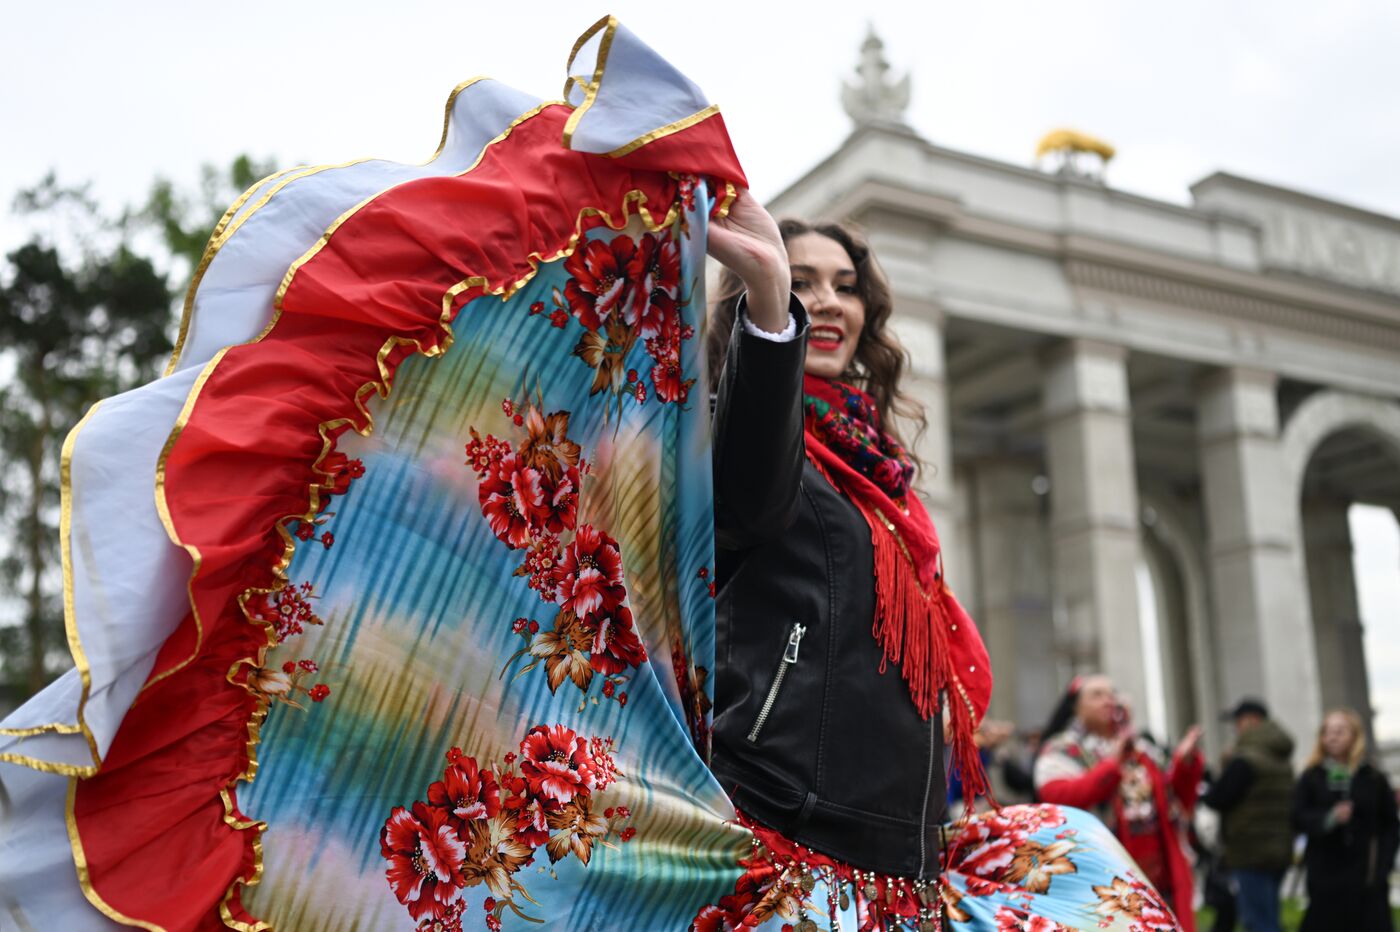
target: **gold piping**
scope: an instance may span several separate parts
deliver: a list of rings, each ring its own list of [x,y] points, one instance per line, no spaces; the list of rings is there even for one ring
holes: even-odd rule
[[[585,90],[585,99],[570,115],[565,125],[562,139],[564,148],[572,148],[572,138],[579,122],[583,116],[593,104],[598,94],[618,22],[614,16],[605,16],[586,31],[575,44],[571,52],[566,70],[571,75],[565,86],[565,99],[572,84],[582,84],[579,80],[572,76],[572,67],[579,50],[600,29],[606,27],[606,31],[601,39],[592,78]]]
[[[234,814],[234,806],[229,789],[225,788],[219,792],[224,805],[223,819],[225,823],[237,831],[243,831],[254,827],[259,831],[254,843],[254,869],[252,877],[244,885],[251,886],[259,882],[263,871],[263,854],[261,833],[266,827],[266,823],[253,820],[239,820]],[[248,923],[234,918],[229,905],[236,891],[236,887],[231,884],[220,903],[220,914],[225,926],[244,932],[267,932],[273,928],[270,924],[262,921]]]
[[[181,317],[171,357],[163,373],[164,377],[173,374],[183,351],[192,317],[194,299],[197,288],[214,257],[228,237],[224,236],[225,229],[236,213],[256,191],[269,181],[298,170],[291,168],[278,171],[259,180],[246,190],[224,213],[214,228],[193,274],[185,296]],[[248,214],[254,213],[266,203],[274,191],[250,208]],[[241,224],[241,220],[233,230],[228,231],[229,237]]]
[[[65,632],[69,648],[80,674],[82,686],[76,714],[76,724],[54,723],[25,729],[0,729],[0,734],[22,737],[45,733],[84,734],[92,759],[92,766],[58,764],[13,753],[0,754],[0,760],[29,766],[39,770],[71,776],[92,776],[102,761],[95,738],[85,720],[84,713],[91,689],[90,665],[82,646],[75,617],[72,578],[71,540],[72,500],[71,463],[78,436],[102,404],[99,400],[84,415],[67,435],[61,448],[60,469],[61,502],[60,521],[60,554],[63,579],[63,599]]]
[[[190,417],[196,400],[214,369],[231,347],[225,347],[217,352],[203,368],[193,384],[158,458],[154,495],[154,505],[169,539],[192,557],[193,565],[186,582],[187,595],[196,629],[196,643],[190,656],[177,664],[148,679],[137,693],[137,700],[151,687],[184,668],[197,657],[202,647],[204,632],[201,616],[193,595],[193,582],[202,567],[202,555],[198,547],[183,542],[177,533],[167,502],[165,485],[167,460]]]
[[[92,885],[84,850],[74,817],[74,807],[77,782],[77,778],[70,778],[67,792],[66,809],[66,824],[74,859],[79,886],[87,900],[104,915],[116,922],[154,932],[165,932],[164,928],[155,924],[124,915],[110,905],[100,896]]]
[[[650,143],[688,128],[720,113],[718,105],[712,104],[693,114],[642,135],[618,148],[606,153],[606,157],[617,158],[625,156]]]
[[[443,336],[438,343],[425,349],[418,339],[392,335],[386,339],[375,357],[380,378],[360,385],[352,399],[363,419],[363,427],[350,418],[337,418],[317,425],[323,446],[311,469],[326,476],[326,483],[312,482],[309,486],[309,508],[304,514],[281,520],[275,528],[284,541],[284,553],[272,570],[276,579],[272,588],[250,587],[237,598],[245,619],[264,628],[267,639],[255,656],[241,658],[233,663],[224,679],[231,684],[240,686],[255,696],[256,706],[248,722],[247,767],[235,780],[253,781],[258,768],[257,752],[261,728],[270,707],[269,700],[235,679],[242,665],[258,668],[265,664],[267,650],[277,642],[270,623],[251,617],[245,605],[250,595],[280,591],[288,585],[286,571],[298,543],[285,528],[287,520],[310,520],[320,511],[320,494],[332,479],[320,465],[335,446],[330,432],[346,426],[367,437],[373,430],[373,418],[362,400],[372,393],[387,399],[393,382],[385,361],[397,346],[413,345],[420,354],[433,358],[444,353],[454,340],[450,322],[456,297],[473,287],[484,287],[488,281],[480,275],[464,279],[444,292],[439,323]],[[517,280],[481,295],[508,297],[538,274],[540,262],[551,262],[570,255],[577,247],[585,218],[598,215],[612,230],[624,229],[632,216],[640,217],[648,231],[657,232],[673,223],[679,211],[673,203],[660,225],[645,205],[646,193],[634,188],[622,197],[619,222],[605,209],[589,207],[581,209],[567,245],[547,260],[533,252],[527,256],[533,268]],[[233,919],[227,907],[237,886],[251,887],[260,881],[262,870],[261,835],[267,823],[255,820],[240,826],[228,818],[229,804],[225,794],[226,822],[241,829],[254,829],[255,870],[252,879],[236,879],[224,896],[220,909],[226,925],[248,932],[260,932],[271,926],[251,926]],[[635,215],[628,207],[635,205]]]
[[[730,209],[737,196],[737,191],[732,182],[725,181],[725,192],[716,212],[716,216],[721,219],[727,217]]]
[[[163,375],[173,375],[183,350],[192,318],[196,291],[206,271],[220,249],[238,230],[247,219],[257,212],[285,187],[294,181],[328,170],[348,167],[375,159],[362,158],[349,161],[298,169],[285,169],[274,173],[259,181],[242,194],[225,213],[213,231],[187,290],[176,342]],[[439,157],[445,148],[450,128],[451,117],[457,97],[470,86],[488,79],[484,76],[476,76],[457,85],[450,93],[444,107],[443,125],[438,146],[430,157],[419,165],[429,165]],[[258,190],[269,181],[288,174],[264,195],[227,230],[225,228],[241,206]]]
[[[363,201],[338,218],[314,245],[290,267],[277,291],[272,318],[262,332],[248,343],[259,342],[271,333],[281,316],[283,300],[296,271],[324,247],[335,230],[361,208],[396,185],[392,185],[376,195]],[[158,470],[158,499],[160,506],[164,506],[164,472],[165,458],[183,430],[206,381],[230,347],[226,347],[210,360],[188,396],[182,415],[167,442]],[[363,431],[347,419],[342,418],[327,422],[319,426],[323,440],[323,449],[312,467],[318,471],[321,462],[331,449],[333,443],[325,431],[348,424],[366,435],[372,427],[372,419],[362,400],[367,390],[376,391],[387,398],[389,387],[386,380],[381,389],[379,382],[366,383],[354,395],[355,406],[366,419]],[[425,352],[418,341],[396,336],[389,338],[379,352],[377,359],[377,368],[382,376],[387,375],[386,357],[395,345],[411,344],[427,355],[436,355],[444,351],[452,336],[449,323],[452,301],[446,297],[439,323],[445,329],[445,343],[430,348]],[[247,743],[249,762],[243,773],[233,779],[251,781],[257,770],[256,748],[259,741],[261,724],[267,713],[267,701],[259,696],[257,705],[249,719]],[[486,143],[475,161],[456,177],[467,174],[480,164],[491,147],[507,138],[515,127],[561,101],[546,101],[514,119],[499,135]],[[253,886],[261,877],[261,830],[255,827],[264,823],[251,823],[249,827],[257,831],[254,847],[256,865],[253,878],[247,880],[240,878],[234,880],[221,903],[221,913],[226,923],[236,922],[227,911],[227,905],[236,887]],[[289,519],[283,519],[276,528],[284,541],[284,553],[273,570],[278,582],[265,592],[277,591],[286,586],[285,572],[295,548],[295,540],[286,530],[284,523]],[[256,656],[239,659],[231,667],[225,678],[231,683],[240,666],[251,663],[261,666],[269,646],[275,642],[275,637],[268,631],[268,642],[260,647]],[[310,520],[319,510],[319,499],[323,483],[311,483],[311,507],[301,520]],[[251,622],[245,604],[247,596],[261,590],[249,589],[239,596],[239,603],[246,619]],[[190,548],[180,540],[172,522],[165,526],[175,545]],[[168,675],[193,660],[199,650],[197,646],[195,654],[164,675]],[[519,283],[515,283],[517,287],[537,272],[537,266]],[[624,216],[627,200],[639,192],[630,192],[624,199]],[[161,514],[163,523],[169,518],[168,510]],[[458,290],[457,295],[471,285],[467,284]],[[270,627],[265,623],[261,624],[266,629]]]
[[[156,473],[156,503],[162,522],[172,542],[190,553],[195,562],[187,589],[191,586],[200,569],[202,558],[196,546],[187,545],[180,539],[166,506],[164,489],[166,460],[183,430],[204,383],[229,347],[225,347],[210,360],[194,385],[160,455]],[[247,343],[258,343],[270,332],[280,318],[282,301],[296,271],[324,247],[331,235],[357,211],[397,185],[396,183],[365,199],[337,218],[315,244],[292,264],[276,292],[273,315],[261,332]],[[138,698],[146,689],[182,669],[195,660],[202,646],[203,634],[202,622],[191,591],[190,602],[195,618],[197,637],[195,648],[190,655],[179,663],[149,680],[138,694]],[[507,137],[514,127],[559,101],[547,101],[515,118],[501,134],[484,144],[475,161],[458,176],[468,173],[478,166],[491,146]],[[477,77],[458,85],[449,97],[445,112],[445,123],[438,149],[425,165],[436,159],[445,146],[451,112],[457,96],[468,87],[484,79]],[[322,166],[285,180],[239,220],[249,216],[287,183],[325,169],[355,164],[348,162],[337,166]],[[236,226],[224,236],[224,241],[236,231]]]

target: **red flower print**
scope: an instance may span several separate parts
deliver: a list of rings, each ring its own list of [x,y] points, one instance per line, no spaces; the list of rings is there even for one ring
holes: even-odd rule
[[[557,309],[550,314],[549,318],[552,326],[556,328],[563,329],[566,325],[569,319],[568,313],[562,309]]]
[[[559,804],[568,804],[577,795],[588,795],[593,788],[594,776],[592,761],[587,742],[572,730],[562,725],[557,724],[552,726],[539,725],[532,728],[521,743],[521,771],[532,794]]]
[[[391,888],[401,904],[406,905],[414,921],[429,915],[438,919],[443,916],[449,903],[458,898],[465,881],[462,871],[467,847],[447,822],[447,812],[415,801],[411,812],[403,807],[395,807],[381,831],[381,853],[390,863],[385,873]]]
[[[329,696],[331,692],[330,687],[325,684],[317,683],[308,690],[308,695],[313,702],[321,702]]]
[[[648,394],[645,383],[639,382],[635,384],[633,392],[637,404],[644,404],[648,398]]]
[[[593,773],[593,789],[601,792],[617,779],[618,772],[613,754],[614,745],[611,738],[603,739],[595,736],[588,742]]]
[[[544,303],[541,301],[534,301],[529,308],[529,315],[534,316],[542,313],[544,309]]]
[[[577,466],[571,466],[554,481],[546,479],[544,487],[546,509],[544,519],[545,528],[550,532],[555,534],[575,528],[577,522],[580,476]]]
[[[549,829],[546,816],[546,810],[538,799],[531,799],[517,813],[516,837],[520,842],[533,848],[545,843],[549,836]]]
[[[331,532],[327,531],[321,535],[320,541],[326,549],[330,549],[334,542],[334,536]]]
[[[677,299],[680,283],[680,249],[672,238],[646,234],[639,242],[629,268],[629,277],[633,285],[629,302],[624,309],[624,320],[646,338],[660,334],[668,325],[672,325],[677,309]]]
[[[557,584],[556,571],[561,555],[561,547],[557,536],[547,532],[534,537],[531,541],[523,565],[515,571],[514,576],[529,576],[528,586],[539,593],[541,599],[547,602],[553,602],[557,597]],[[538,631],[538,624],[520,619],[522,625],[533,625],[532,634]]]
[[[688,401],[688,394],[694,380],[684,380],[678,358],[669,356],[659,361],[651,370],[650,377],[658,398],[663,402],[677,402],[683,404]]]
[[[352,481],[364,475],[364,466],[362,460],[348,458],[345,454],[338,451],[332,451],[321,460],[318,469],[327,475],[328,489],[332,495],[344,494],[348,489]]]
[[[493,817],[501,810],[499,786],[491,770],[480,769],[475,759],[469,756],[462,756],[444,771],[444,779],[430,784],[428,791],[428,800],[431,805],[447,810],[451,815],[462,822]]]
[[[314,538],[316,525],[308,521],[299,521],[296,533],[297,538],[304,541]]]
[[[289,675],[295,672],[296,668],[295,662],[290,660],[283,663],[282,668],[283,672]]]
[[[482,511],[495,535],[513,550],[529,545],[534,525],[544,517],[544,494],[542,478],[538,470],[520,463],[513,453],[502,458],[494,473],[484,477],[477,492]]]
[[[512,451],[509,444],[491,435],[482,438],[473,427],[471,431],[472,440],[465,445],[466,463],[480,477],[493,472],[503,457]],[[509,405],[508,399],[503,405]]]
[[[590,330],[598,330],[614,312],[619,310],[628,295],[629,285],[628,271],[635,252],[635,244],[627,235],[616,235],[609,241],[590,239],[582,243],[565,262],[565,270],[571,277],[565,287],[564,294],[572,313],[584,327]]]
[[[636,667],[646,660],[646,652],[634,629],[632,614],[626,606],[619,605],[608,614],[597,616],[590,662],[594,669],[606,674],[618,674],[630,667]]]
[[[607,611],[621,604],[626,595],[623,579],[621,555],[616,541],[607,534],[588,524],[578,528],[576,536],[564,551],[557,573],[561,604],[582,619],[601,611]]]

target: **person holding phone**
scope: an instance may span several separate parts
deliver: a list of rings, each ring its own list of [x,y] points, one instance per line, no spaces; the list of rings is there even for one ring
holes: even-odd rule
[[[1194,807],[1204,762],[1199,750],[1200,727],[1191,727],[1168,761],[1161,760],[1154,745],[1135,736],[1129,712],[1108,677],[1099,674],[1075,677],[1043,731],[1047,738],[1036,759],[1034,779],[1039,800],[1082,808],[1095,813],[1116,835],[1148,879],[1172,905],[1182,930],[1194,932],[1192,873],[1178,831]]]
[[[1294,820],[1296,827],[1308,835],[1304,861],[1307,871],[1308,909],[1301,928],[1305,930],[1349,929],[1367,932],[1394,928],[1388,903],[1388,878],[1400,841],[1400,832],[1395,795],[1385,775],[1367,760],[1367,743],[1359,715],[1350,709],[1334,709],[1326,715],[1307,766],[1300,777],[1295,791]]]

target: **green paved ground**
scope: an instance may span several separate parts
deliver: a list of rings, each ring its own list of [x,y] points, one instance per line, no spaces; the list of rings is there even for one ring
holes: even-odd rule
[[[1287,900],[1283,901],[1282,926],[1285,932],[1295,932],[1300,927],[1303,914],[1302,904],[1295,900]],[[1214,910],[1210,908],[1203,908],[1197,912],[1197,932],[1211,932],[1214,919]],[[1392,913],[1397,928],[1400,928],[1400,908],[1393,908]]]

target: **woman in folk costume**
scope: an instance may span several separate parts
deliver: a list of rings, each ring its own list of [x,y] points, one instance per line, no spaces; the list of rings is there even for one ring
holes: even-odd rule
[[[1367,742],[1359,715],[1350,709],[1335,709],[1326,714],[1307,766],[1299,778],[1295,793],[1295,825],[1308,836],[1304,861],[1307,873],[1308,907],[1301,928],[1307,930],[1353,929],[1362,932],[1387,932],[1393,928],[1389,899],[1389,877],[1400,841],[1395,794],[1384,773],[1367,760]]]
[[[753,855],[733,893],[699,911],[693,927],[704,931],[763,926],[877,929],[1175,927],[1169,911],[1092,818],[1057,805],[1008,807],[947,825],[946,760],[960,774],[970,800],[987,791],[974,737],[990,698],[992,678],[981,637],[942,576],[938,537],[914,490],[915,465],[896,433],[892,412],[917,414],[899,389],[907,358],[890,330],[893,295],[867,244],[848,225],[787,220],[778,225],[743,198],[711,230],[710,250],[728,266],[709,334],[710,366],[718,389],[713,433],[717,564],[717,668],[712,768],[754,837]]]
[[[1195,806],[1205,762],[1198,748],[1201,730],[1193,726],[1178,746],[1164,769],[1150,744],[1136,738],[1111,681],[1103,675],[1076,677],[1045,728],[1046,742],[1038,755],[1033,776],[1041,801],[1083,808],[1095,813],[1109,826],[1152,883],[1174,906],[1183,929],[1194,930],[1192,869],[1180,839],[1179,828]]]
[[[975,928],[1148,927],[1157,901],[1114,844],[1068,810],[1015,810],[966,822],[945,850],[933,908],[891,877],[917,879],[910,838],[865,865],[854,898],[835,864],[757,832],[783,811],[746,794],[742,817],[709,767],[715,680],[745,677],[734,647],[715,669],[715,595],[748,571],[716,563],[702,282],[709,223],[722,223],[712,246],[748,279],[761,324],[788,309],[777,234],[750,198],[719,113],[694,85],[610,17],[575,44],[562,100],[543,101],[482,78],[453,91],[439,151],[423,166],[372,160],[279,171],[240,197],[217,227],[191,287],[176,354],[163,378],[93,408],[63,449],[65,612],[76,668],[0,723],[0,919],[5,928],[194,930],[569,929],[670,930],[719,922],[703,906],[762,889],[774,921],[873,928],[923,922]],[[878,605],[893,606],[850,697],[826,696],[881,718],[880,658],[910,670],[885,676],[936,743],[936,695],[958,691],[941,662],[971,648],[928,626],[959,623],[932,572],[933,536],[894,487],[857,500],[888,515],[914,560],[889,572],[891,542],[874,541]],[[783,346],[746,333],[735,350],[744,359],[783,358],[752,378],[779,378],[788,396],[748,396],[742,366],[724,395],[768,408],[720,407],[737,419],[798,404],[803,342]],[[940,760],[923,743],[917,764],[890,753],[864,783],[888,778],[896,829],[918,826],[927,863],[938,856],[933,783],[915,817],[906,779]],[[951,713],[955,748],[986,697],[969,669],[966,702]],[[760,739],[792,723],[777,689]],[[720,506],[721,545],[739,542],[725,508],[752,504],[727,498]],[[839,483],[848,465],[836,456],[817,461]],[[719,470],[742,467],[742,450],[726,449]],[[842,810],[813,803],[813,828]],[[797,638],[795,664],[814,652],[814,641]]]

